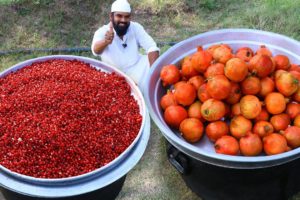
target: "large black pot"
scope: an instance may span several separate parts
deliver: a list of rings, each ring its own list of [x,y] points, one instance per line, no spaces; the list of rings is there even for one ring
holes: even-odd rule
[[[166,149],[168,160],[181,175],[187,186],[194,192],[203,199],[214,200],[228,199],[229,200],[264,200],[268,199],[277,200],[283,200],[288,199],[300,191],[300,175],[299,171],[300,167],[300,159],[295,160],[278,166],[269,167],[254,169],[242,169],[223,167],[214,165],[197,160],[180,151],[168,142],[167,143]]]

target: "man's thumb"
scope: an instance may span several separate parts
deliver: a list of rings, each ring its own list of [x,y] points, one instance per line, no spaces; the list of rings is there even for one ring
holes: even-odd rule
[[[113,27],[112,22],[110,22],[109,29],[112,33],[113,30]]]

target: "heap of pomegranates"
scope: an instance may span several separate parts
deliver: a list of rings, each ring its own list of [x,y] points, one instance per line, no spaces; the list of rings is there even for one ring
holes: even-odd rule
[[[300,89],[299,85],[300,77],[300,65],[290,63],[290,59],[284,55],[273,55],[270,49],[262,45],[255,51],[248,47],[239,48],[235,53],[228,44],[217,44],[204,49],[200,46],[195,53],[184,58],[178,65],[170,64],[163,67],[160,74],[161,81],[167,92],[161,97],[160,104],[164,114],[165,122],[171,127],[178,130],[184,139],[191,143],[197,142],[206,134],[210,141],[214,143],[215,151],[222,154],[251,156],[262,155],[273,155],[285,152],[300,146]]]

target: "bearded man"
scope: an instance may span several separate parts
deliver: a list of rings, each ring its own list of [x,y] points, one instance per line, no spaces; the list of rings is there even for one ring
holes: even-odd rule
[[[102,61],[121,70],[131,77],[138,85],[143,90],[146,78],[149,71],[150,67],[159,56],[159,49],[151,36],[144,30],[143,26],[138,23],[131,20],[131,8],[127,0],[117,0],[111,5],[110,21],[109,23],[101,27],[95,32],[91,48],[94,55],[96,56],[100,56]],[[140,54],[139,49],[141,46],[148,55],[144,55]]]

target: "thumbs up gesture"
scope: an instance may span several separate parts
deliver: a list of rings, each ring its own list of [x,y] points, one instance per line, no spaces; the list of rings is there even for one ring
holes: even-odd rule
[[[114,34],[112,22],[110,22],[109,26],[109,30],[106,32],[105,37],[105,41],[109,44],[111,44],[113,40],[114,36]]]

